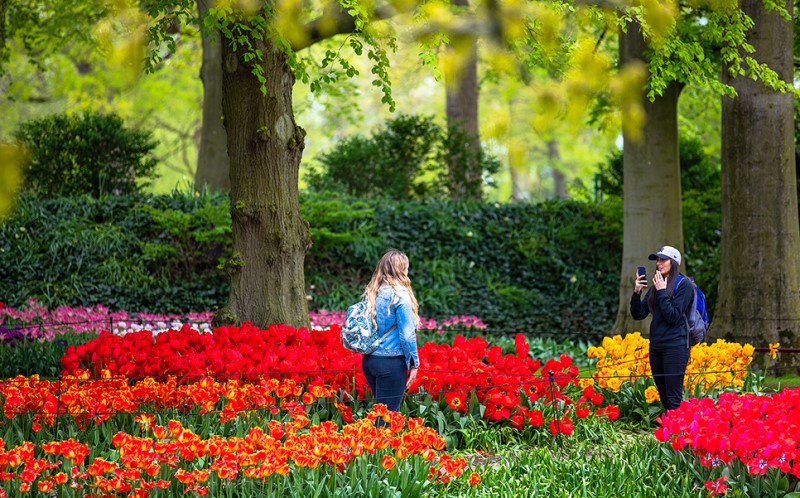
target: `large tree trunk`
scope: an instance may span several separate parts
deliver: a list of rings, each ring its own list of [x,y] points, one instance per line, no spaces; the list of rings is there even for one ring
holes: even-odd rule
[[[722,214],[721,263],[718,296],[709,335],[762,346],[779,341],[782,346],[800,347],[800,237],[798,219],[793,126],[793,98],[791,94],[776,92],[765,87],[762,82],[741,76],[733,78],[725,68],[722,81],[736,88],[736,98],[722,98]],[[775,70],[784,81],[792,82],[793,26],[776,12],[767,12],[761,0],[742,0],[741,7],[755,22],[746,39],[755,49],[755,58]],[[798,359],[797,355],[782,355],[785,362]],[[785,7],[792,13],[792,2],[786,2]]]
[[[197,167],[195,175],[195,184],[197,189],[207,188],[214,191],[226,192],[230,190],[230,165],[227,148],[227,137],[223,123],[222,114],[222,41],[220,33],[215,30],[213,35],[202,36],[202,63],[200,75],[203,85],[203,108],[200,143],[198,149]],[[197,0],[199,18],[203,19],[209,7],[209,0]]]
[[[663,95],[651,102],[645,98],[644,103],[646,118],[641,140],[636,141],[626,134],[624,138],[623,169],[624,195],[623,250],[619,294],[619,309],[612,333],[622,334],[636,331],[647,332],[650,320],[636,321],[631,318],[629,309],[636,267],[642,265],[652,267],[646,257],[661,245],[671,245],[683,251],[681,196],[677,114],[677,105],[682,86],[678,83],[671,83]],[[639,24],[633,23],[628,25],[627,33],[620,33],[620,59],[622,64],[645,60],[646,44],[641,34]],[[654,270],[650,269],[647,276],[651,278]]]
[[[307,327],[309,323],[304,280],[304,256],[310,245],[309,225],[299,216],[298,175],[305,133],[294,121],[292,103],[292,90],[295,77],[286,60],[286,55],[269,42],[257,42],[263,53],[262,65],[265,77],[266,95],[262,94],[259,82],[251,72],[251,68],[226,42],[222,46],[223,78],[223,94],[222,103],[229,150],[231,186],[230,195],[233,241],[233,255],[225,265],[231,276],[231,289],[228,304],[215,314],[215,323],[240,323],[247,320],[260,327],[275,323]]]
[[[450,155],[448,159],[448,166],[450,189],[450,195],[455,199],[471,198],[480,200],[483,180],[479,158],[480,144],[478,118],[477,45],[474,37],[468,37],[459,48],[468,50],[467,61],[458,73],[455,80],[446,81],[446,112],[448,129],[463,133],[466,139],[466,149],[463,153]],[[467,8],[469,0],[451,0],[453,5]]]

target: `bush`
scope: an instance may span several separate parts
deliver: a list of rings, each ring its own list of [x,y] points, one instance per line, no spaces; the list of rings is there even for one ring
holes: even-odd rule
[[[410,276],[425,316],[438,317],[464,313],[480,316],[493,333],[524,332],[532,336],[597,340],[611,327],[616,309],[616,289],[618,285],[621,234],[618,223],[607,218],[605,208],[573,202],[554,201],[542,204],[489,204],[477,202],[463,203],[448,201],[410,201],[397,203],[375,202],[359,216],[343,218],[324,227],[324,232],[349,237],[349,243],[337,245],[323,256],[312,251],[306,259],[306,282],[310,290],[312,309],[342,309],[358,297],[383,251],[390,246],[405,250],[411,261]],[[326,209],[322,205],[349,201],[341,200],[331,201],[322,196],[306,195],[301,205],[305,217],[308,210],[334,212],[336,208]],[[309,217],[315,242],[321,226]]]
[[[468,165],[477,161],[486,174],[496,173],[499,168],[499,161],[482,149],[476,155],[469,152],[468,141],[463,131],[452,129],[446,132],[429,117],[403,115],[388,121],[368,138],[358,135],[342,140],[330,151],[317,158],[319,166],[312,166],[306,178],[310,190],[317,192],[333,191],[360,197],[386,197],[396,200],[442,197],[449,193],[448,164],[451,158],[457,158],[454,174],[463,176]],[[466,182],[466,191],[457,194],[473,197],[480,189],[483,177]]]
[[[157,144],[153,139],[150,132],[125,128],[122,118],[114,114],[107,115],[88,111],[80,115],[57,114],[23,123],[15,133],[15,138],[24,145],[28,152],[29,161],[25,168],[24,190],[48,197],[88,194],[97,197],[110,194],[123,195],[136,193],[155,177],[156,160],[149,155]]]
[[[311,309],[343,309],[358,297],[383,251],[390,246],[406,250],[412,262],[411,274],[425,317],[438,318],[466,313],[477,315],[496,333],[526,332],[533,336],[595,340],[608,330],[615,312],[618,265],[621,242],[619,223],[597,205],[555,201],[543,204],[488,204],[479,202],[425,201],[394,202],[305,194],[301,198],[302,215],[311,223],[313,245],[304,262]],[[103,304],[111,308],[170,313],[208,310],[226,301],[230,283],[217,264],[230,250],[228,198],[216,194],[192,195],[174,194],[165,196],[136,195],[95,199],[88,197],[39,199],[23,195],[16,212],[0,229],[0,273],[6,277],[0,283],[0,294],[9,306],[18,306],[33,296],[48,307]]]

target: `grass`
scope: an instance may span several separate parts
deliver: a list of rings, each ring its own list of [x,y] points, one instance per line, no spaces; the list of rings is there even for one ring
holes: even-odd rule
[[[492,455],[480,454],[470,458],[471,469],[481,474],[481,485],[472,488],[464,482],[434,492],[433,496],[452,497],[503,497],[520,496],[633,498],[655,496],[687,497],[708,496],[704,491],[705,476],[694,475],[688,466],[672,457],[655,439],[650,431],[632,432],[613,424],[599,424],[589,423],[576,428],[577,433],[559,442],[552,440],[539,445],[509,444]],[[489,428],[486,433],[489,438],[496,429]]]
[[[763,387],[766,389],[778,391],[784,388],[792,388],[800,386],[800,375],[784,375],[780,376],[769,376],[764,378]]]

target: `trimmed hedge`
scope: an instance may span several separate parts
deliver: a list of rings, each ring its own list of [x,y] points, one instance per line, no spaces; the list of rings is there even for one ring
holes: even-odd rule
[[[536,337],[596,341],[609,330],[615,317],[622,245],[621,207],[618,202],[595,204],[556,200],[540,204],[495,204],[475,202],[429,201],[395,202],[306,194],[301,196],[302,215],[311,223],[314,244],[306,258],[306,279],[311,309],[343,309],[357,299],[381,254],[391,246],[407,252],[411,262],[410,275],[424,315],[435,318],[457,314],[473,314],[482,318],[494,333],[524,332]],[[18,201],[16,213],[0,226],[0,299],[13,307],[34,296],[47,306],[87,306],[101,303],[113,309],[175,313],[212,309],[226,301],[229,288],[227,278],[217,265],[230,250],[230,221],[227,195],[137,195],[94,199],[90,197],[43,199],[24,197]],[[712,232],[686,246],[695,254],[704,254],[703,269],[714,268],[714,248],[698,247]],[[715,281],[698,280],[707,294],[717,286]],[[694,236],[687,226],[687,239]]]
[[[171,313],[211,309],[226,298],[229,287],[224,273],[216,268],[229,243],[230,221],[222,196],[195,197],[180,195],[156,196],[155,195],[108,196],[98,199],[88,196],[43,199],[27,196],[19,198],[14,212],[0,228],[0,300],[17,307],[32,296],[51,309],[61,305],[89,306],[101,303],[111,309]]]

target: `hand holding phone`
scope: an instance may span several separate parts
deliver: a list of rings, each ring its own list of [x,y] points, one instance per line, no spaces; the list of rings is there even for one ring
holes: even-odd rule
[[[647,287],[646,272],[646,267],[640,265],[637,269],[636,279],[635,281],[634,292],[639,295],[643,289]]]

